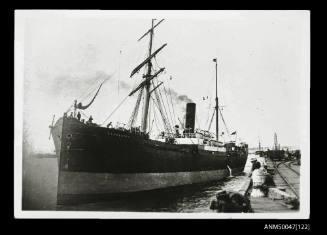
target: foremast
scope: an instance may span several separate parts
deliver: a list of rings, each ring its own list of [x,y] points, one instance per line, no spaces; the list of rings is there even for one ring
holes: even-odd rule
[[[150,98],[150,82],[151,72],[152,66],[151,59],[150,59],[147,64],[147,72],[145,76],[145,100],[144,105],[142,118],[141,127],[142,132],[146,133],[147,127],[147,123],[148,113]],[[153,27],[154,19],[152,19],[152,22],[150,31],[149,50],[149,57],[151,57],[152,50],[153,32]]]
[[[144,81],[135,89],[129,94],[129,96],[133,95],[136,91],[140,90],[145,90],[145,98],[144,102],[142,118],[141,123],[141,130],[143,133],[147,133],[147,123],[151,93],[159,87],[162,83],[161,83],[155,87],[151,90],[150,91],[151,84],[153,79],[159,75],[166,68],[161,68],[156,72],[152,75],[152,61],[151,63],[152,58],[156,56],[156,54],[164,48],[167,44],[162,45],[162,46],[152,53],[153,37],[154,32],[154,28],[160,24],[163,20],[164,19],[160,20],[155,26],[154,23],[155,19],[152,19],[151,25],[151,29],[149,30],[140,38],[137,40],[139,41],[147,35],[149,34],[150,35],[148,55],[148,58],[146,59],[139,65],[133,70],[130,76],[131,77],[140,70],[143,66],[147,65],[147,71],[145,75],[143,75]],[[131,122],[131,127],[135,119],[135,115],[133,115],[130,124]],[[138,100],[136,107],[137,108],[139,102]]]

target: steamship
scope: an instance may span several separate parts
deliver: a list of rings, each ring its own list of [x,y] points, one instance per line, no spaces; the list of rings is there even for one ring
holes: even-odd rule
[[[138,93],[135,106],[127,126],[114,127],[105,123],[101,125],[88,121],[81,120],[76,113],[86,109],[93,103],[101,87],[97,91],[90,103],[86,105],[76,101],[70,110],[73,115],[67,115],[67,112],[50,126],[51,134],[54,141],[59,170],[58,175],[57,204],[64,204],[72,199],[76,199],[90,196],[97,197],[118,194],[153,190],[218,180],[237,172],[241,172],[245,165],[248,153],[248,147],[246,143],[239,143],[232,141],[223,143],[219,141],[218,114],[219,110],[217,92],[217,60],[216,64],[216,104],[214,112],[216,119],[216,135],[207,131],[195,129],[196,103],[186,103],[185,125],[171,127],[165,114],[159,92],[162,83],[157,80],[159,75],[165,68],[155,70],[151,60],[168,44],[165,44],[153,52],[152,47],[154,30],[163,20],[154,25],[153,19],[151,27],[139,40],[149,36],[149,46],[148,57],[131,72],[131,77],[138,73],[142,67],[145,72],[139,85],[129,93],[128,98]],[[162,118],[164,128],[156,138],[150,138],[148,124],[149,102],[154,102]],[[140,128],[135,125],[142,96],[144,100]]]

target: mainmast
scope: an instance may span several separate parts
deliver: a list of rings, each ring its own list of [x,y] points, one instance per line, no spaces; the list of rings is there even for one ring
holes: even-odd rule
[[[150,81],[152,64],[150,59],[147,64],[147,72],[145,76],[145,101],[143,111],[141,127],[142,132],[144,132],[145,133],[147,129],[147,122],[148,112],[150,97]],[[153,32],[153,27],[154,19],[152,19],[152,23],[150,31],[149,50],[149,57],[151,56],[152,50]]]
[[[219,133],[218,118],[219,108],[218,103],[218,99],[217,84],[217,58],[215,58],[214,57],[213,62],[215,62],[216,78],[216,95],[215,100],[216,104],[215,108],[216,116],[216,139],[218,143],[219,140]]]

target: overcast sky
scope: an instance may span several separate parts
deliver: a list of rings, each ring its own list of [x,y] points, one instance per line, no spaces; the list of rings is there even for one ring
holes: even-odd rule
[[[152,18],[166,18],[155,30],[153,51],[165,43],[168,45],[156,56],[156,66],[165,67],[166,71],[157,79],[164,82],[166,89],[171,88],[179,95],[184,95],[197,104],[197,115],[196,126],[204,129],[208,129],[208,120],[214,106],[215,80],[215,68],[212,59],[218,57],[218,87],[219,101],[223,108],[224,119],[230,131],[237,131],[239,137],[253,146],[257,146],[259,137],[263,146],[273,146],[273,132],[277,133],[279,142],[283,145],[301,146],[308,141],[309,119],[309,90],[310,86],[309,67],[309,11],[251,11],[161,12],[64,11],[34,11],[16,12],[16,66],[23,69],[22,77],[15,76],[15,82],[24,82],[24,107],[24,128],[35,151],[53,152],[54,148],[53,142],[48,140],[49,128],[53,113],[57,120],[72,103],[98,86],[103,80],[107,79],[94,103],[85,113],[93,116],[94,121],[101,124],[111,112],[141,80],[142,71],[131,78],[129,76],[132,70],[146,57],[149,37],[137,41],[150,27]],[[118,121],[127,123],[134,106],[136,97],[128,99],[110,119],[114,124]],[[186,102],[182,102],[174,97],[174,105],[176,116],[183,120]],[[94,92],[88,97],[83,103],[88,103]],[[19,48],[23,49],[18,57],[17,52]],[[202,98],[206,96],[210,96],[206,101]],[[220,119],[220,127],[225,130]],[[18,59],[22,64],[17,64]]]

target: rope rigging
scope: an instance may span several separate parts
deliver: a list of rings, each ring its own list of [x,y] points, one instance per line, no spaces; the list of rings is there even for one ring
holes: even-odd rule
[[[214,110],[209,124],[208,131],[210,131],[211,126],[215,112],[215,110]]]
[[[118,69],[118,83],[117,84],[118,86],[117,93],[119,97],[120,82],[120,74],[121,60],[121,52],[122,52],[120,49],[119,54],[119,60],[118,64],[119,62]]]
[[[160,94],[162,101],[166,114],[168,120],[170,124],[170,126],[173,126],[173,122],[174,123],[172,119],[169,107],[168,99],[166,95],[165,98],[166,96],[167,105],[168,113],[166,110],[166,106],[164,101],[162,97],[163,95],[161,96],[161,92],[159,89],[159,94]]]
[[[157,123],[157,119],[155,109],[153,109],[154,116],[153,114],[154,118],[154,121],[156,122],[154,122],[156,126],[158,131],[160,132],[161,129],[158,127]],[[156,102],[154,100],[153,97],[151,97],[154,103]]]
[[[165,111],[168,118],[168,122],[169,121],[171,122],[170,126],[172,126],[172,124],[176,123],[176,118],[173,119],[173,117],[171,113],[170,108],[169,101],[166,89],[164,84],[163,83],[164,91],[165,95],[168,108],[169,115],[168,115],[164,104],[163,103],[164,107]],[[156,67],[159,69],[161,68],[158,64],[156,57],[154,57],[155,63],[156,63]],[[160,90],[159,89],[159,93],[161,97],[162,101],[163,102],[163,101]]]
[[[170,95],[172,107],[174,119],[176,123],[176,119],[177,121],[174,108],[174,104],[172,99],[171,90],[169,83],[169,79],[168,81],[169,95]]]
[[[210,115],[211,99],[211,96],[209,99],[209,104],[208,108],[207,119],[205,123],[205,125],[206,127],[209,121]]]
[[[153,126],[153,124],[155,120],[153,118],[152,123],[152,124],[148,126],[150,126],[149,131],[149,133],[151,133]]]
[[[226,131],[229,137],[230,138],[231,138],[230,133],[224,119],[220,108],[219,106],[218,109],[221,115],[222,120],[225,126]]]
[[[153,109],[155,122],[156,127],[158,132],[161,133],[163,129],[164,129],[166,133],[171,133],[169,128],[167,128],[167,124],[166,126],[165,121],[163,117],[162,116],[162,111],[160,111],[159,105],[158,105],[153,97],[151,97],[152,100],[155,105],[157,111],[158,110],[159,112],[161,117],[161,121],[163,126],[163,128],[161,127],[160,129],[158,126],[158,119],[156,114],[155,109]]]
[[[89,118],[84,112],[80,111],[79,111],[86,119],[90,119]]]
[[[171,132],[171,129],[169,123],[166,118],[164,113],[162,107],[160,100],[159,94],[158,94],[157,90],[154,90],[155,95],[156,97],[156,101],[158,102],[155,102],[156,106],[158,109],[161,115],[164,126],[165,131],[169,133]]]
[[[133,112],[130,118],[128,123],[128,127],[131,128],[133,125],[134,127],[135,120],[136,122],[137,117],[140,107],[141,100],[143,92],[143,90],[145,89],[141,88],[138,95],[135,105]]]
[[[168,120],[167,120],[170,127],[169,120],[170,122],[169,117],[166,110],[165,104],[164,104],[160,89],[159,87],[158,89],[154,90],[157,92],[155,92],[156,96],[158,94],[157,90],[159,91],[159,94],[162,102],[162,106],[164,107],[163,111],[164,109],[165,114],[168,118]],[[156,58],[154,58],[157,66],[157,68],[161,69],[160,68],[157,63]],[[153,80],[152,82],[152,86],[155,87],[156,87],[154,84]],[[156,82],[158,82],[157,78],[156,77]],[[158,86],[158,83],[157,84]]]
[[[220,107],[218,105],[218,108],[220,115],[225,127],[227,133],[229,137],[230,140],[231,138],[231,136],[229,130],[225,121]],[[209,124],[208,131],[210,131],[211,126],[213,119],[214,116],[216,111],[214,110]]]
[[[164,91],[167,102],[168,109],[170,116],[171,122],[172,124],[176,123],[176,120],[173,120],[173,117],[170,110],[169,101],[167,94],[167,93],[164,83],[163,85]]]
[[[158,103],[162,110],[162,105],[163,107],[163,112],[164,110],[163,114],[164,116],[162,117],[166,120],[165,121],[169,128],[167,129],[171,130],[171,126],[172,126],[170,123],[169,116],[168,116],[164,102],[160,102],[163,101],[163,100],[160,89],[161,88],[155,90],[155,94],[157,97],[156,97],[158,101]],[[159,93],[159,96],[158,95]],[[160,96],[160,99],[159,97]]]
[[[104,121],[101,125],[103,125],[115,112],[126,100],[129,96],[127,95],[118,105],[109,115]]]
[[[149,109],[148,116],[148,125],[149,129],[148,133],[150,133],[150,129],[151,115],[151,102],[150,101],[152,100],[149,100],[149,107],[148,111]]]
[[[137,117],[139,109],[141,99],[142,99],[143,90],[143,86],[140,90],[139,95],[137,100],[136,105],[132,113],[132,115],[129,121],[129,125],[127,126],[131,127],[133,126]],[[103,125],[120,107],[126,100],[129,96],[128,94],[116,107],[103,122],[101,125]],[[143,101],[144,103],[144,100]]]
[[[131,127],[135,125],[134,124],[137,118],[139,110],[140,103],[142,96],[144,88],[141,88],[139,92],[135,106],[131,116],[128,123],[128,127],[131,128]]]

